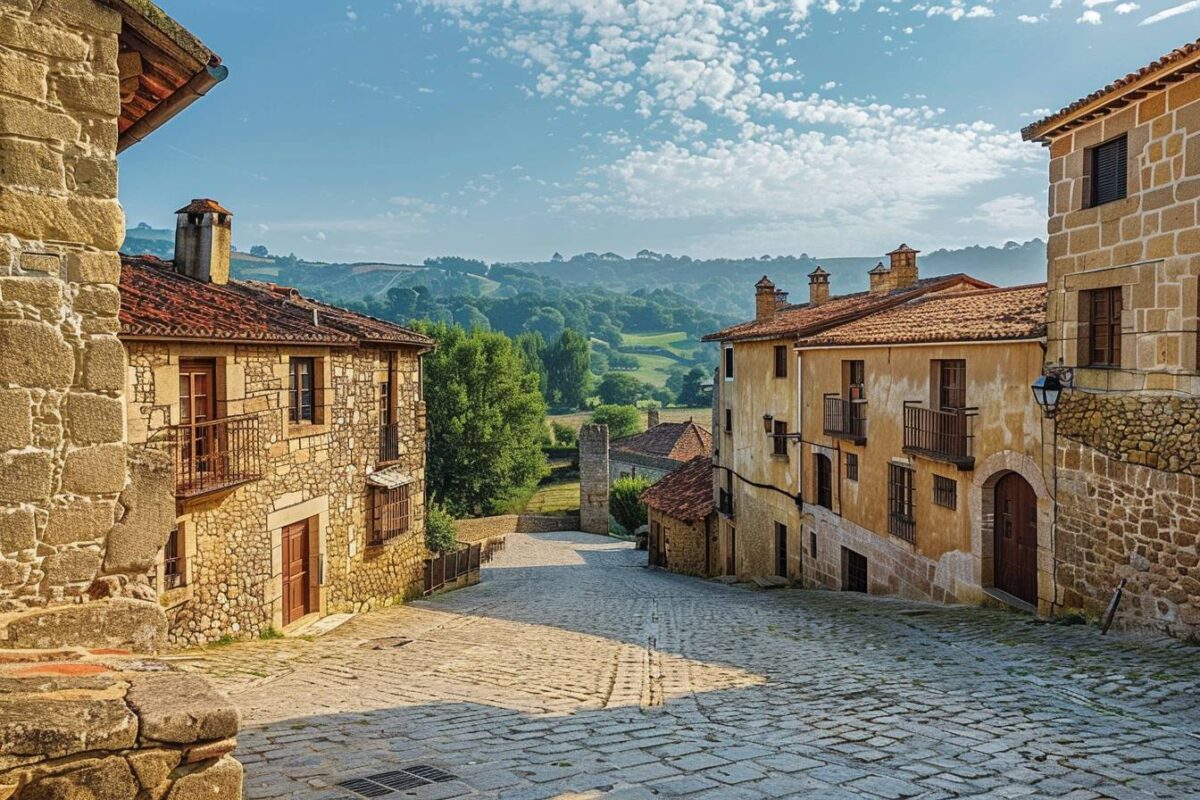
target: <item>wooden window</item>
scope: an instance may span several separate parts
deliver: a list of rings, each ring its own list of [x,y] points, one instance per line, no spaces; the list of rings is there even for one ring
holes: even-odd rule
[[[316,375],[317,359],[309,357],[292,357],[290,361],[289,376],[289,421],[294,422],[304,422],[315,423],[318,419],[316,396]]]
[[[938,408],[943,409],[961,409],[966,407],[966,369],[965,360],[940,360],[939,367]]]
[[[406,484],[389,489],[374,486],[370,492],[370,506],[371,506],[369,539],[368,543],[371,547],[381,545],[408,532],[411,528],[412,514],[412,484]]]
[[[163,589],[168,590],[178,588],[186,584],[185,554],[181,533],[177,526],[170,533],[163,549]]]
[[[782,577],[787,577],[788,551],[787,545],[788,533],[788,529],[786,525],[779,523],[775,523],[776,549],[776,575]]]
[[[889,532],[911,543],[915,538],[914,495],[914,470],[903,465],[889,464],[888,496],[889,510]]]
[[[774,366],[776,378],[786,378],[788,374],[788,347],[785,345],[776,345],[774,348]]]
[[[725,411],[725,434],[732,434],[733,430],[733,418],[732,409],[727,408]]]
[[[1084,292],[1083,297],[1089,315],[1088,330],[1088,366],[1119,367],[1121,362],[1121,315],[1123,308],[1122,290],[1120,286]]]
[[[1127,194],[1127,175],[1128,169],[1127,136],[1120,137],[1090,149],[1091,205],[1096,206],[1125,198]]]
[[[847,480],[858,482],[859,478],[859,462],[857,453],[846,453],[845,462],[845,472]]]
[[[956,509],[957,505],[957,482],[953,479],[938,475],[933,476],[933,502],[937,505],[951,509]]]
[[[788,452],[787,446],[788,441],[785,437],[788,432],[788,426],[786,422],[777,420],[773,422],[773,434],[772,441],[773,445],[772,454],[776,456],[788,457]]]
[[[733,349],[731,346],[724,349],[724,362],[725,372],[724,376],[727,381],[734,377],[734,356]]]
[[[816,490],[816,498],[817,504],[828,509],[832,510],[832,466],[830,457],[819,453],[814,455]]]
[[[861,360],[843,361],[843,395],[845,399],[853,401],[865,399],[865,362]]]

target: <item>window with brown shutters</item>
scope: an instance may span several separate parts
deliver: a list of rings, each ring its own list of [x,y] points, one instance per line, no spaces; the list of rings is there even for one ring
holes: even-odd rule
[[[1096,206],[1125,198],[1127,193],[1127,173],[1128,169],[1127,136],[1120,137],[1090,149],[1091,194],[1090,205]]]
[[[774,369],[776,378],[786,378],[788,373],[788,347],[785,345],[778,345],[774,347]]]
[[[1100,367],[1119,367],[1121,362],[1121,315],[1123,304],[1121,286],[1084,292],[1084,299],[1089,317],[1088,328],[1088,365]]]

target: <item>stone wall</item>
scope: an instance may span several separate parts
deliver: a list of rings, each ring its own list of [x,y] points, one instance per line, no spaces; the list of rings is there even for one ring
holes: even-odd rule
[[[580,530],[580,518],[578,514],[549,515],[518,514],[456,520],[456,536],[460,543],[474,543],[515,533],[544,533]]]
[[[703,577],[708,577],[720,573],[718,556],[719,547],[716,518],[713,514],[708,519],[690,523],[675,519],[652,508],[648,510],[648,519],[652,533],[656,522],[664,538],[667,557],[667,569],[672,572]],[[650,548],[655,547],[652,534]],[[706,565],[706,551],[709,561]]]
[[[1200,398],[1163,394],[1104,395],[1081,392],[1067,392],[1063,396],[1055,419],[1059,436],[1085,443],[1112,458],[1167,471],[1200,475]]]
[[[0,535],[0,613],[120,596],[153,597],[145,582],[146,550],[157,550],[169,529],[169,521],[153,515],[156,503],[129,481],[123,423],[124,352],[118,339],[118,248],[123,238],[124,216],[117,199],[118,35],[123,25],[119,13],[93,0],[50,0],[0,4],[0,70],[4,93],[0,101],[0,384]],[[119,557],[106,556],[115,536],[121,539]],[[144,512],[129,516],[136,494]]]
[[[257,414],[264,457],[264,476],[227,492],[186,501],[177,520],[185,554],[185,586],[164,593],[171,641],[177,645],[198,645],[226,636],[257,636],[269,628],[283,628],[281,531],[285,525],[311,518],[316,521],[319,555],[323,564],[319,614],[366,610],[420,596],[424,543],[424,490],[425,416],[420,394],[419,356],[411,349],[399,351],[397,369],[397,420],[400,424],[398,467],[414,480],[410,533],[380,546],[367,546],[368,473],[375,470],[380,438],[379,387],[385,364],[381,351],[370,348],[313,349],[248,346],[128,342],[130,365],[130,431],[134,442],[160,440],[165,426],[178,421],[178,366],[180,358],[217,357],[226,414]],[[288,360],[293,354],[319,357],[325,417],[319,424],[299,426],[287,421]]]
[[[609,437],[607,425],[583,425],[579,434],[580,502],[580,527],[583,532],[607,534],[609,530]]]

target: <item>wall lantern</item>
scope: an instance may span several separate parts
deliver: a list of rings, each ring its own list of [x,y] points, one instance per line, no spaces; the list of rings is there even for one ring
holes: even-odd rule
[[[774,418],[772,414],[768,413],[763,415],[764,429],[766,434],[771,435],[773,432],[773,422]]]
[[[1034,398],[1046,417],[1051,419],[1055,417],[1063,387],[1062,381],[1054,374],[1039,376],[1031,386]]]

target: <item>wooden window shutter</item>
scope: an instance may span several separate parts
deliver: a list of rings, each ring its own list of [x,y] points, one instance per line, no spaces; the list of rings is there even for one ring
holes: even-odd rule
[[[1092,150],[1092,206],[1099,205],[1124,198],[1127,192],[1127,136],[1123,136],[1096,147]]]

